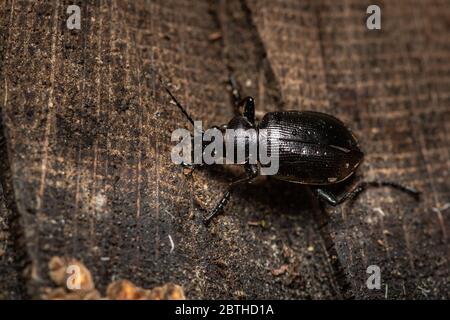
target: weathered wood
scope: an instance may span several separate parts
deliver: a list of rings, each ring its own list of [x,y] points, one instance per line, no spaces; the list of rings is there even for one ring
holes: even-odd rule
[[[19,299],[23,296],[21,290],[23,286],[20,277],[20,270],[15,262],[16,260],[13,236],[14,238],[13,229],[9,226],[13,225],[11,213],[7,208],[4,199],[3,190],[0,186],[0,194],[1,198],[0,207],[0,299]]]
[[[448,298],[450,279],[448,260],[450,252],[448,234],[450,223],[442,209],[450,199],[449,168],[450,117],[449,74],[450,49],[448,1],[430,1],[419,3],[408,1],[382,2],[382,31],[370,31],[365,26],[365,10],[372,3],[368,1],[321,1],[312,5],[300,2],[270,1],[263,3],[254,1],[253,6],[255,19],[268,52],[269,58],[281,85],[282,94],[290,110],[310,108],[334,114],[351,125],[366,154],[365,161],[360,170],[368,180],[382,179],[400,182],[415,187],[424,194],[419,204],[394,190],[385,189],[369,191],[350,208],[346,205],[329,211],[329,224],[323,232],[329,235],[335,248],[329,254],[337,253],[337,264],[343,266],[351,286],[343,292],[361,298],[428,298]],[[368,265],[378,265],[382,271],[383,290],[367,290],[365,283],[367,278],[366,269]]]
[[[366,2],[346,2],[270,1],[78,1],[82,11],[81,31],[66,29],[66,7],[74,1],[10,1],[2,1],[1,86],[3,131],[8,167],[1,183],[12,186],[6,202],[13,215],[20,219],[22,231],[14,238],[27,246],[12,246],[8,256],[15,257],[13,273],[24,263],[29,264],[26,283],[30,296],[39,296],[41,288],[51,285],[47,265],[52,256],[71,256],[88,266],[101,292],[113,279],[126,278],[145,288],[170,282],[182,285],[188,298],[380,298],[386,295],[391,298],[448,297],[449,272],[448,221],[442,208],[449,200],[449,75],[448,10],[444,9],[445,2],[431,1],[429,6],[412,6],[406,1],[383,5],[383,31],[367,31],[364,24]],[[200,222],[204,213],[196,203],[212,208],[231,179],[242,171],[225,168],[196,171],[191,179],[170,161],[170,132],[177,127],[189,127],[162,89],[151,69],[157,69],[195,119],[204,119],[204,127],[227,122],[233,112],[226,86],[227,74],[233,70],[246,93],[256,97],[259,111],[314,109],[335,114],[353,127],[367,155],[362,171],[367,179],[383,178],[415,186],[426,195],[419,205],[403,194],[388,189],[370,190],[350,206],[324,210],[305,187],[270,180],[243,187],[234,195],[226,212],[207,228]],[[383,291],[369,291],[365,286],[367,265],[378,264],[382,270]]]

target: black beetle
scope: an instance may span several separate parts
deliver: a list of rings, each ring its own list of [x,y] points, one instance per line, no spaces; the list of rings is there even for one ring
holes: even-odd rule
[[[353,175],[365,156],[360,149],[356,138],[350,130],[338,119],[328,114],[311,111],[287,111],[266,113],[259,124],[255,124],[255,103],[252,97],[241,98],[239,91],[233,77],[230,77],[230,81],[235,108],[239,110],[244,107],[243,113],[239,113],[227,124],[216,128],[221,130],[230,129],[257,129],[265,129],[267,143],[277,145],[279,152],[279,169],[274,178],[291,182],[309,185],[317,196],[331,205],[335,206],[357,195],[369,186],[390,186],[405,192],[418,199],[420,192],[393,182],[381,181],[361,182],[349,191],[337,197],[323,187],[341,182]],[[259,165],[246,162],[245,166],[246,176],[233,182],[229,185],[222,198],[204,220],[205,224],[209,223],[212,218],[223,210],[229,200],[232,190],[237,186],[250,181],[259,175]],[[162,83],[164,88],[181,111],[193,126],[194,121],[168,88]],[[193,169],[199,165],[191,165],[183,164]],[[258,140],[252,140],[245,143],[258,143]]]

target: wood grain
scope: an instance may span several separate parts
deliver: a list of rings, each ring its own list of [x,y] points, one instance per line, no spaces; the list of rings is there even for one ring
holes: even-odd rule
[[[51,286],[47,264],[52,256],[71,256],[88,266],[101,292],[112,280],[127,279],[145,288],[172,282],[182,285],[188,298],[272,298],[289,299],[312,298],[449,298],[449,219],[444,205],[450,201],[448,175],[450,166],[449,131],[449,17],[448,2],[435,0],[413,5],[408,0],[382,4],[383,19],[381,32],[365,29],[366,1],[320,2],[296,1],[75,1],[82,9],[81,31],[66,29],[66,7],[74,1],[30,1],[8,0],[1,2],[1,82],[3,159],[8,159],[1,178],[6,197],[4,215],[8,212],[20,222],[16,227],[6,224],[15,242],[6,249],[12,268],[0,261],[0,269],[15,275],[26,291],[23,296],[39,297],[43,287]],[[256,97],[259,112],[308,109],[333,113],[351,126],[367,155],[360,172],[367,180],[386,179],[413,186],[424,192],[420,204],[402,194],[386,188],[368,191],[353,204],[331,209],[318,204],[307,188],[268,179],[237,189],[226,211],[207,228],[201,222],[204,212],[197,203],[211,209],[233,177],[243,173],[239,169],[218,167],[198,171],[188,178],[170,161],[171,132],[178,127],[191,128],[162,89],[153,70],[157,70],[189,112],[206,127],[227,122],[233,114],[226,83],[229,72],[234,72],[245,94]],[[366,289],[366,268],[374,263],[382,268],[382,291]]]

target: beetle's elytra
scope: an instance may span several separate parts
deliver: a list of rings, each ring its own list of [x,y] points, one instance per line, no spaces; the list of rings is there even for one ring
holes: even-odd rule
[[[272,177],[282,180],[309,185],[314,193],[321,199],[334,206],[356,196],[368,186],[391,186],[407,193],[418,199],[419,192],[411,188],[392,182],[381,181],[361,182],[351,190],[338,197],[324,188],[328,185],[335,184],[345,180],[354,173],[363,159],[364,154],[360,149],[356,138],[348,128],[338,119],[328,114],[310,111],[294,111],[272,112],[265,114],[259,125],[255,121],[255,103],[252,97],[241,98],[236,82],[231,76],[230,81],[236,111],[243,107],[243,111],[230,120],[228,124],[217,128],[222,130],[229,129],[255,129],[259,133],[268,135],[261,140],[268,144],[274,144],[278,149],[279,164],[278,173]],[[250,181],[260,174],[260,165],[244,162],[246,176],[233,182],[229,185],[222,198],[204,220],[205,224],[209,223],[213,217],[223,210],[229,200],[232,191],[236,186]],[[193,120],[167,87],[162,84],[166,91],[191,124],[195,124]],[[247,140],[245,136],[235,138],[241,139],[247,144],[258,144],[260,140],[256,139]],[[189,167],[196,168],[196,164]]]
[[[296,183],[319,185],[324,185],[341,182],[350,176],[362,161],[363,155],[354,136],[341,121],[327,114],[309,111],[300,112],[296,111],[289,111],[285,112],[275,112],[267,113],[257,127],[267,129],[268,138],[262,140],[277,145],[279,152],[279,166],[278,173],[275,178]]]

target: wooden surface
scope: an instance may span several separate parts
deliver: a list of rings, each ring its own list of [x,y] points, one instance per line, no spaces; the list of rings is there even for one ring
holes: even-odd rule
[[[0,6],[1,107],[2,205],[0,209],[0,297],[39,297],[42,288],[52,285],[48,275],[48,262],[54,255],[77,258],[89,268],[100,291],[115,279],[128,279],[145,288],[172,282],[183,286],[187,298],[280,298],[284,299],[363,298],[450,298],[449,243],[450,153],[450,2],[441,0],[419,1],[378,1],[382,11],[382,30],[370,31],[365,27],[366,9],[370,1],[181,1],[75,1],[82,9],[81,31],[66,29],[66,7],[74,2],[2,0]],[[163,91],[151,70],[157,68],[195,119],[203,119],[204,127],[227,122],[233,113],[226,87],[227,74],[234,71],[246,94],[255,96],[258,111],[293,110],[312,110],[328,112],[347,122],[359,139],[366,156],[358,175],[368,180],[385,179],[415,187],[424,193],[420,203],[397,191],[386,188],[369,190],[353,203],[331,208],[317,202],[306,187],[265,179],[239,189],[224,213],[207,228],[200,222],[204,214],[198,202],[211,209],[231,179],[241,171],[220,167],[197,171],[192,178],[184,176],[181,169],[170,161],[170,134],[176,127],[190,128]],[[382,272],[382,290],[367,290],[367,266],[378,265]]]

